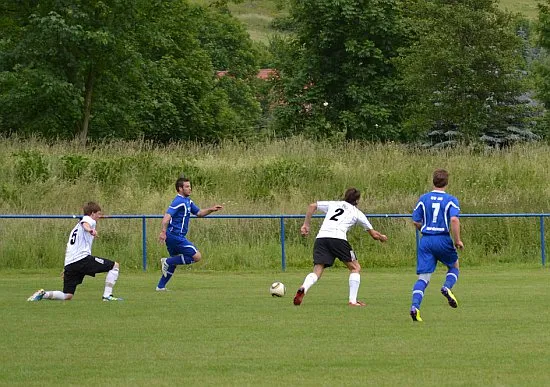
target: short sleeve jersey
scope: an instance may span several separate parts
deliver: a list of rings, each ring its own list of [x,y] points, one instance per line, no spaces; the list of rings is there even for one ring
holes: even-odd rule
[[[96,221],[89,216],[85,215],[75,227],[71,230],[66,248],[65,261],[65,266],[78,261],[86,257],[91,254],[91,249],[94,238],[91,234],[84,229],[83,223],[88,223],[91,228],[95,229],[96,225]]]
[[[333,238],[347,240],[347,231],[353,226],[358,223],[367,231],[372,229],[372,227],[366,216],[355,206],[344,201],[317,201],[317,209],[327,214],[326,215],[316,238]]]
[[[421,196],[416,206],[413,211],[412,217],[414,221],[422,224],[420,232],[425,235],[440,235],[449,234],[450,230],[450,219],[455,216],[458,217],[460,213],[459,201],[453,196],[443,191],[438,190],[434,190]]]
[[[187,235],[190,216],[192,214],[196,215],[200,210],[189,197],[185,197],[178,194],[173,200],[166,212],[172,216],[167,231],[172,234],[177,236],[184,237]]]

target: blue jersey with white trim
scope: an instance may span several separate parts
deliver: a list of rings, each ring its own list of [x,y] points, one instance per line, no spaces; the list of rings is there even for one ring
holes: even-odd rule
[[[454,216],[458,217],[460,213],[459,201],[453,196],[443,191],[438,190],[434,190],[421,196],[412,214],[413,221],[417,222],[422,224],[420,232],[424,235],[448,235],[450,232],[450,219]]]
[[[200,210],[189,197],[185,197],[178,194],[171,203],[166,212],[171,215],[171,219],[167,231],[175,236],[185,237],[188,231],[188,226],[191,213],[192,214],[196,215]]]

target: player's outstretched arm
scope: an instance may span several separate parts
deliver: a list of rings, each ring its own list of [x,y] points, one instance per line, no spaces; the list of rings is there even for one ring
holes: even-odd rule
[[[302,225],[300,230],[302,236],[306,236],[309,234],[310,228],[310,223],[312,216],[315,212],[317,209],[317,203],[315,202],[309,205],[306,213],[303,225]]]
[[[220,205],[214,205],[214,206],[204,209],[202,209],[198,212],[196,216],[199,217],[203,217],[207,216],[213,212],[216,212],[224,208]]]
[[[372,238],[381,242],[386,242],[388,239],[389,238],[385,235],[373,229],[369,229],[368,232],[371,236]]]

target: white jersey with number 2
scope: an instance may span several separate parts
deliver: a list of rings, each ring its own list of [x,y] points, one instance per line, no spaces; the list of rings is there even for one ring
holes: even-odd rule
[[[367,231],[373,229],[373,228],[366,216],[355,206],[344,201],[317,201],[317,209],[327,214],[326,215],[316,238],[333,238],[347,240],[347,231],[353,226],[358,223]]]
[[[93,230],[96,226],[96,221],[88,216],[84,216],[80,222],[71,230],[67,244],[65,258],[65,266],[80,260],[91,254],[91,249],[94,238],[90,233],[85,230],[82,223],[88,223]]]

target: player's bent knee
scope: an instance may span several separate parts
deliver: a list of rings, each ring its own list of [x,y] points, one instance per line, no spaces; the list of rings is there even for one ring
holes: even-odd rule
[[[201,254],[199,253],[201,252],[197,252],[196,254],[192,256],[193,261],[196,262],[200,261],[202,258]]]
[[[68,301],[72,300],[73,296],[73,294],[69,293],[65,293],[65,300]]]
[[[118,262],[115,262],[113,268],[114,269],[119,270],[119,266],[120,266]]]
[[[423,281],[427,284],[429,284],[431,277],[432,273],[428,273],[424,274],[419,274],[418,278]]]

